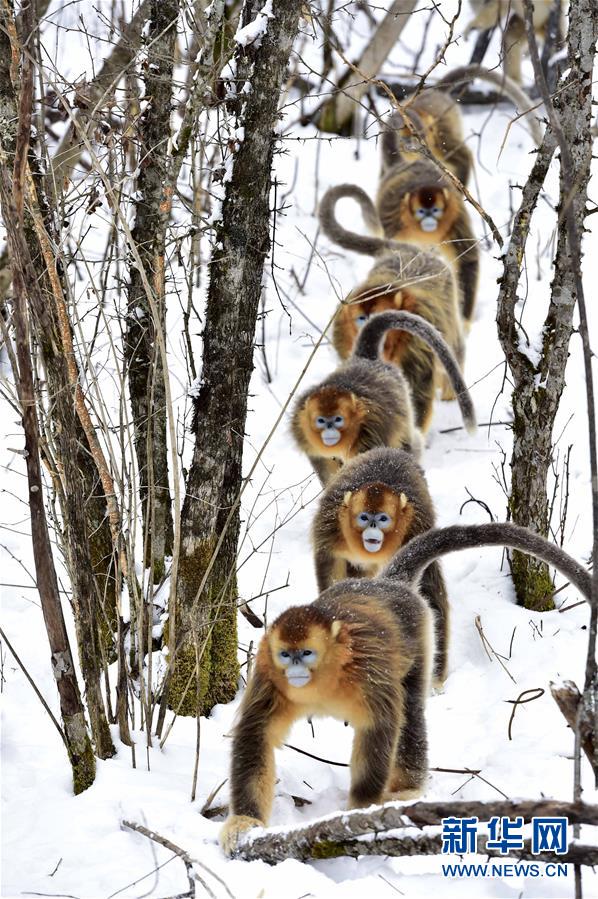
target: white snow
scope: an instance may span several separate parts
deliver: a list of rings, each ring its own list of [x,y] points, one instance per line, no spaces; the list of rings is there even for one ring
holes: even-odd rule
[[[257,48],[261,45],[261,41],[263,37],[267,32],[268,26],[268,21],[274,17],[273,8],[273,0],[266,0],[263,6],[258,12],[255,19],[243,27],[238,29],[234,39],[236,43],[244,47],[254,43]]]

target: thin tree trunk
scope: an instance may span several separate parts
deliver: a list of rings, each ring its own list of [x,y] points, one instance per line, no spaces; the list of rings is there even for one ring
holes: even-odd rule
[[[197,714],[194,636],[200,646],[199,694],[203,713],[216,703],[230,701],[237,690],[236,557],[239,522],[238,504],[242,478],[242,454],[247,408],[247,392],[253,365],[254,337],[262,286],[264,262],[270,246],[269,230],[271,172],[280,93],[298,25],[301,5],[295,0],[274,0],[273,13],[259,46],[252,44],[238,49],[236,70],[241,82],[250,80],[251,92],[239,94],[244,106],[237,120],[245,135],[236,151],[230,180],[226,184],[221,220],[216,227],[205,322],[202,381],[195,412],[195,444],[182,513],[179,571],[176,602],[177,620],[169,635],[175,665],[170,685],[170,705],[184,714]],[[262,5],[259,1],[245,4],[243,24],[256,17]],[[211,562],[220,538],[217,557]]]
[[[51,662],[59,693],[65,740],[72,768],[74,793],[80,793],[93,783],[95,776],[95,761],[86,723],[60,600],[45,511],[39,447],[39,435],[27,313],[27,300],[31,268],[23,238],[24,185],[27,167],[33,96],[33,67],[30,59],[24,54],[21,75],[21,90],[18,114],[16,98],[10,89],[10,79],[5,87],[8,104],[3,108],[15,114],[11,120],[12,130],[7,130],[0,145],[0,204],[11,256],[13,291],[13,312],[18,370],[14,372],[23,421],[34,561],[39,595],[51,650]],[[29,38],[33,32],[33,11],[30,3],[23,8],[22,24],[25,37]],[[14,28],[6,11],[2,10],[0,21],[3,43],[10,45],[8,35]],[[4,69],[11,52],[1,64]],[[11,173],[9,161],[13,163]]]
[[[173,193],[166,191],[173,84],[172,80],[179,8],[179,0],[151,0],[145,87],[146,106],[138,128],[140,162],[134,225],[132,235],[154,293],[159,320],[154,319],[139,269],[136,265],[131,266],[125,344],[129,389],[133,415],[143,526],[145,566],[152,569],[152,583],[158,583],[164,575],[164,556],[172,554],[173,525],[168,473],[167,416],[163,366],[154,331],[159,327],[165,334],[165,243]]]
[[[513,448],[511,460],[511,491],[509,509],[511,519],[547,537],[549,530],[549,502],[547,494],[547,477],[553,458],[552,431],[563,388],[577,294],[575,267],[563,212],[570,203],[581,234],[584,222],[592,151],[591,121],[592,101],[591,69],[587,70],[587,48],[596,42],[594,0],[582,0],[571,10],[568,40],[567,74],[553,100],[570,146],[573,167],[572,178],[576,188],[571,197],[561,170],[558,233],[550,301],[542,332],[542,349],[536,362],[524,351],[527,339],[515,320],[517,289],[531,215],[556,145],[554,135],[548,132],[524,193],[523,203],[515,222],[499,295],[498,318],[499,335],[513,379]],[[514,551],[511,566],[518,601],[531,610],[553,609],[553,585],[547,566]]]
[[[59,448],[64,500],[63,510],[66,538],[65,546],[73,589],[73,599],[82,671],[86,687],[86,697],[96,751],[103,759],[114,753],[101,690],[102,654],[99,641],[96,585],[93,578],[87,533],[87,524],[82,502],[84,486],[77,462],[79,449],[77,437],[78,427],[68,375],[66,358],[62,350],[56,307],[50,286],[51,274],[46,267],[31,217],[27,216],[22,225],[14,218],[15,212],[11,200],[12,182],[20,183],[11,170],[16,164],[18,143],[15,131],[17,120],[17,104],[10,76],[9,63],[11,56],[10,33],[15,41],[14,24],[4,7],[0,13],[0,103],[4,103],[4,108],[13,110],[12,129],[6,127],[0,138],[2,142],[2,159],[0,165],[0,190],[2,195],[3,219],[7,232],[13,275],[17,272],[28,300],[35,337],[40,346],[46,374],[53,427]],[[19,163],[23,187],[29,177],[27,155]],[[30,206],[37,199],[29,194]]]
[[[61,605],[44,508],[44,498],[40,464],[37,417],[26,320],[26,291],[16,264],[13,269],[14,316],[19,367],[17,387],[20,403],[22,408],[32,533],[32,541],[37,584],[51,652],[51,663],[58,690],[66,744],[72,768],[74,793],[78,794],[91,786],[95,778],[95,758],[89,736]],[[2,201],[3,215],[7,214],[4,195]]]

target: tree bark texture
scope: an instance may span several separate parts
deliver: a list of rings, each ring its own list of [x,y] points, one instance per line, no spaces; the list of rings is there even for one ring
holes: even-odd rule
[[[102,671],[102,655],[98,626],[99,616],[99,600],[92,570],[87,523],[83,502],[86,495],[78,461],[80,447],[78,441],[79,425],[74,409],[73,392],[69,384],[66,359],[62,349],[56,310],[50,279],[30,216],[26,217],[23,228],[15,219],[11,198],[11,186],[16,144],[16,99],[10,78],[9,63],[11,56],[8,15],[3,9],[0,33],[0,109],[7,118],[0,123],[3,156],[0,189],[2,193],[3,219],[6,228],[14,279],[16,273],[20,279],[28,302],[33,336],[40,348],[47,381],[51,422],[60,456],[65,534],[65,549],[73,590],[73,604],[82,671],[85,683],[87,705],[97,754],[104,758],[115,754],[106,717],[100,683]]]
[[[72,768],[74,793],[79,793],[88,788],[95,780],[95,760],[88,732],[60,600],[45,511],[39,447],[39,432],[27,310],[27,298],[33,273],[23,236],[23,200],[33,96],[33,71],[30,61],[23,66],[20,105],[12,89],[8,62],[11,58],[10,34],[13,24],[5,8],[0,13],[0,76],[7,75],[9,80],[3,83],[0,99],[0,113],[5,119],[0,142],[0,203],[11,259],[13,290],[13,313],[18,371],[14,372],[23,421],[33,552],[39,596],[51,650],[51,663],[59,694],[65,741]],[[24,24],[27,38],[32,35],[33,16],[30,8],[25,11]]]
[[[312,858],[326,858],[348,855],[354,857],[367,854],[398,855],[435,854],[441,851],[442,843],[440,836],[424,834],[420,837],[404,836],[393,839],[378,836],[397,829],[440,825],[444,817],[477,817],[481,823],[495,816],[512,818],[522,817],[527,824],[534,817],[568,817],[570,824],[598,825],[598,806],[581,803],[562,802],[556,800],[508,801],[475,801],[417,802],[408,806],[395,803],[378,806],[365,810],[355,810],[312,822],[302,827],[285,830],[277,829],[272,832],[260,828],[253,837],[250,830],[240,841],[235,857],[247,860],[262,860],[272,864],[291,858],[303,861]],[[374,834],[378,842],[369,850],[355,838]],[[588,864],[596,864],[596,852],[588,855]],[[478,842],[481,852],[484,840],[480,835]],[[551,854],[547,861],[554,861],[557,857]]]
[[[177,621],[169,636],[175,661],[170,690],[170,705],[184,714],[196,714],[198,690],[202,712],[208,712],[215,703],[231,701],[236,691],[238,674],[236,616],[236,551],[240,524],[238,504],[242,480],[242,455],[247,409],[247,393],[253,365],[254,336],[262,287],[264,261],[271,245],[269,236],[271,171],[280,93],[298,25],[300,6],[295,0],[274,0],[273,14],[259,46],[239,47],[236,72],[251,71],[251,91],[242,95],[242,77],[236,90],[245,103],[238,120],[244,129],[244,137],[235,153],[231,177],[226,186],[221,219],[216,228],[205,319],[202,379],[195,412],[195,443],[182,512],[179,569],[176,601]],[[245,5],[243,24],[256,17],[262,4],[254,1]],[[209,577],[205,577],[220,535],[227,528]],[[195,680],[196,640],[201,652],[199,683]],[[190,679],[193,683],[181,705],[181,699]]]
[[[513,380],[513,448],[511,460],[511,489],[508,512],[513,521],[548,537],[549,529],[549,502],[547,494],[547,477],[553,457],[552,431],[563,388],[576,300],[575,274],[563,210],[571,203],[581,234],[586,212],[587,189],[592,153],[591,119],[592,115],[592,65],[598,26],[594,0],[582,0],[570,6],[567,73],[560,83],[554,102],[571,149],[575,192],[569,197],[561,171],[558,234],[549,307],[542,331],[542,349],[537,361],[531,359],[524,349],[527,338],[515,317],[515,306],[530,219],[557,143],[549,128],[528,182],[524,189],[522,203],[515,220],[509,248],[504,259],[504,272],[500,288],[497,319],[499,334]],[[514,551],[510,562],[518,601],[528,608],[541,611],[553,608],[553,585],[547,566]]]
[[[149,29],[147,37],[147,63],[144,67],[145,93],[147,104],[138,126],[139,152],[139,172],[134,224],[132,235],[153,291],[158,320],[154,317],[138,267],[131,264],[125,344],[128,379],[133,418],[142,515],[145,565],[152,569],[152,581],[157,584],[164,575],[164,557],[172,554],[173,524],[168,472],[167,416],[163,364],[156,337],[157,327],[165,334],[165,245],[173,192],[167,186],[167,172],[173,85],[172,81],[179,9],[179,0],[151,0]]]

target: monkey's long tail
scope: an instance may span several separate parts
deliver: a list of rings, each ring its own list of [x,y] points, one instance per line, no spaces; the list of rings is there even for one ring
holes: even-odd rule
[[[532,114],[536,105],[520,86],[511,78],[504,73],[493,71],[477,64],[455,68],[437,83],[433,88],[438,89],[453,89],[463,85],[475,78],[479,78],[493,85],[512,102],[519,112],[525,115],[525,120],[538,147],[543,141],[543,132],[535,117]]]
[[[467,387],[464,381],[457,361],[450,347],[436,328],[419,315],[404,311],[389,311],[375,314],[363,327],[356,343],[353,356],[376,361],[380,356],[385,335],[390,330],[402,330],[416,335],[432,348],[444,366],[457,397],[465,427],[472,434],[476,428],[476,418],[473,403]]]
[[[431,530],[413,539],[397,553],[382,573],[383,577],[396,578],[411,582],[416,580],[427,565],[435,559],[450,552],[485,546],[506,546],[534,556],[554,567],[562,574],[589,600],[591,595],[591,576],[585,568],[556,545],[528,529],[508,522],[475,525],[455,525],[444,528]]]
[[[355,200],[359,205],[363,219],[370,230],[381,233],[383,229],[373,202],[366,192],[358,186],[346,183],[331,188],[324,194],[319,207],[319,219],[322,229],[328,238],[346,249],[366,255],[374,256],[386,249],[397,249],[397,243],[382,237],[363,235],[345,229],[337,220],[335,210],[337,201],[342,198],[349,198]]]

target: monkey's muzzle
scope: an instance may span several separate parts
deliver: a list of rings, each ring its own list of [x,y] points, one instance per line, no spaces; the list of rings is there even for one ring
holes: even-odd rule
[[[340,441],[341,437],[341,433],[337,428],[329,427],[321,432],[321,438],[323,443],[327,446],[335,446]]]
[[[420,226],[423,231],[428,233],[437,230],[438,226],[438,221],[432,216],[427,216],[420,221]]]
[[[294,687],[301,687],[307,684],[311,679],[311,674],[309,670],[306,666],[299,664],[293,664],[285,672],[289,684]]]
[[[383,544],[384,539],[384,535],[381,529],[377,527],[367,527],[362,534],[362,543],[367,552],[373,553],[379,551]]]

